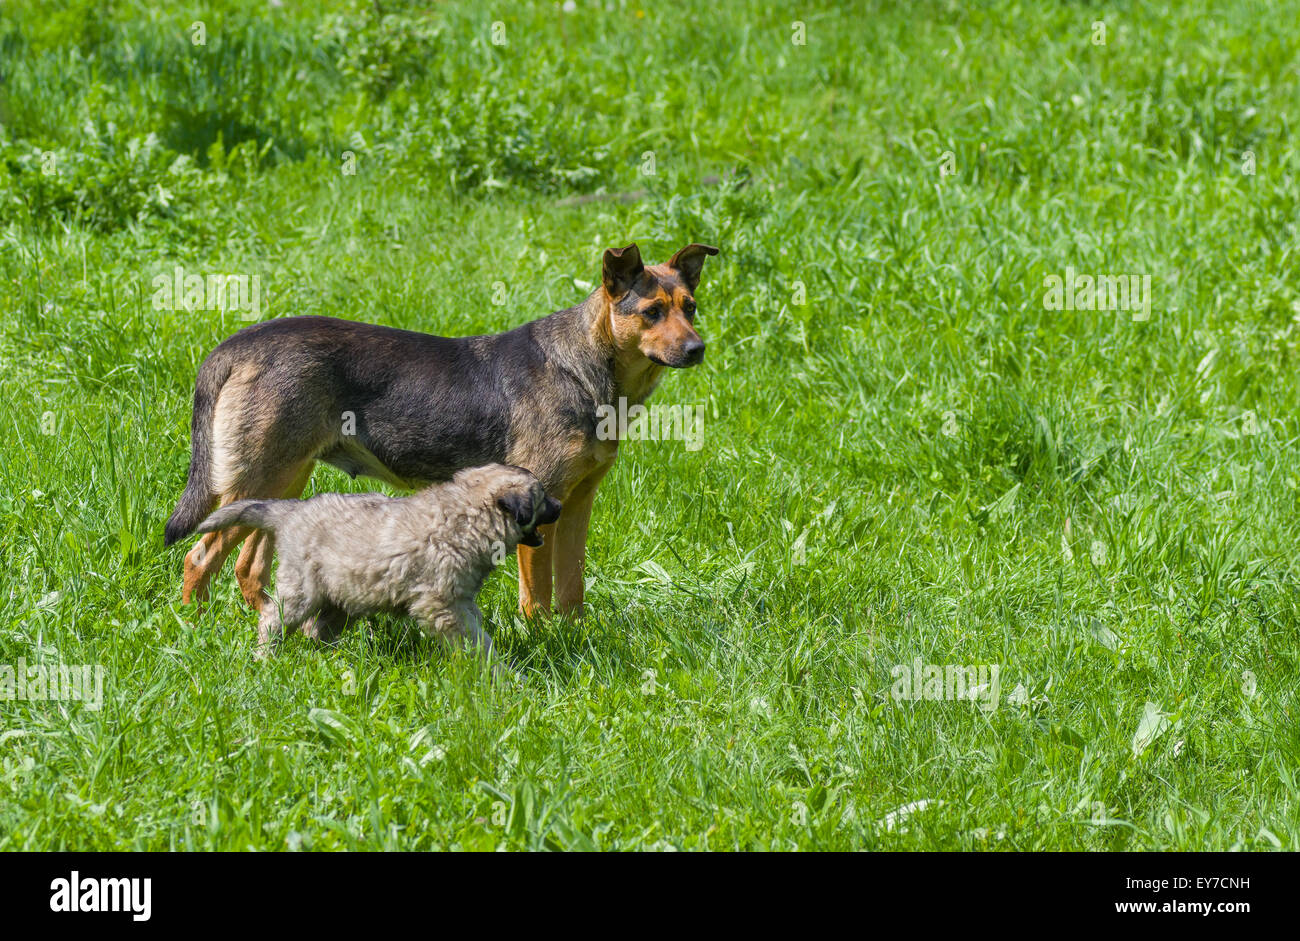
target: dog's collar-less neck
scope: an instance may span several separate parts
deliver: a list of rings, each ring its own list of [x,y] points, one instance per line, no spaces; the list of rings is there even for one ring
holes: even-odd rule
[[[627,365],[619,362],[616,355],[614,361],[615,399],[626,399],[629,405],[640,405],[653,393],[661,378],[664,367],[647,359],[643,359],[644,365],[634,376],[627,375],[631,370]]]
[[[631,363],[622,358],[613,338],[613,325],[614,307],[599,288],[585,301],[588,339],[592,346],[604,359],[613,382],[611,402],[602,404],[615,404],[622,398],[630,405],[640,404],[652,394],[661,377],[664,367],[651,361],[638,352]]]
[[[593,409],[605,405],[617,407],[621,398],[630,405],[642,403],[656,387],[663,368],[647,359],[638,352],[632,364],[622,357],[614,341],[611,319],[611,304],[598,288],[581,303],[532,322],[532,329],[545,331],[550,339],[548,345],[550,363],[561,371],[590,401]]]

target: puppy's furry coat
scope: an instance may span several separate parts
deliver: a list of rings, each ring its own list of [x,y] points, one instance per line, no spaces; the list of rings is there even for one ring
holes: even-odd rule
[[[275,597],[262,607],[259,623],[259,656],[273,653],[284,631],[302,626],[303,633],[320,640],[333,640],[350,616],[382,611],[410,614],[427,634],[455,642],[475,642],[489,654],[492,641],[482,630],[476,598],[488,574],[518,544],[541,545],[536,527],[555,522],[561,509],[529,471],[509,465],[493,464],[459,471],[449,482],[430,487],[410,497],[392,498],[377,494],[322,494],[307,500],[242,500],[220,508],[197,527],[203,533],[238,525],[273,531],[279,555]]]

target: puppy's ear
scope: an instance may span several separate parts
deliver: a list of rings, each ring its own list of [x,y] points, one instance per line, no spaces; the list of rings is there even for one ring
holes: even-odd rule
[[[667,264],[678,272],[692,292],[697,288],[706,257],[717,255],[720,250],[711,246],[694,243],[684,247],[674,254]]]
[[[621,297],[643,272],[644,266],[636,243],[621,249],[608,249],[604,254],[602,262],[602,277],[604,288],[611,298]]]
[[[515,520],[518,525],[525,526],[533,521],[535,513],[531,491],[527,490],[512,490],[499,497],[497,501],[498,506]]]

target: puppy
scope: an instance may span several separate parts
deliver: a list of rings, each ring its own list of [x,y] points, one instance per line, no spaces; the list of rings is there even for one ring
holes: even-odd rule
[[[486,576],[519,544],[535,547],[543,545],[536,527],[556,522],[561,508],[530,471],[510,465],[492,464],[458,471],[451,480],[400,499],[376,494],[322,494],[307,500],[242,500],[219,508],[197,527],[203,533],[236,526],[273,531],[279,559],[275,596],[260,608],[258,657],[272,655],[285,631],[302,627],[303,633],[322,641],[334,640],[350,616],[386,611],[411,615],[426,633],[456,644],[475,643],[490,655],[491,641],[481,628],[482,616],[475,602]]]

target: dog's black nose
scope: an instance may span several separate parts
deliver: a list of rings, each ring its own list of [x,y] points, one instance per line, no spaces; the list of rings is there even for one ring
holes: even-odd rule
[[[692,365],[700,363],[703,359],[705,348],[704,342],[699,337],[686,342],[682,348],[684,360],[688,365]]]

